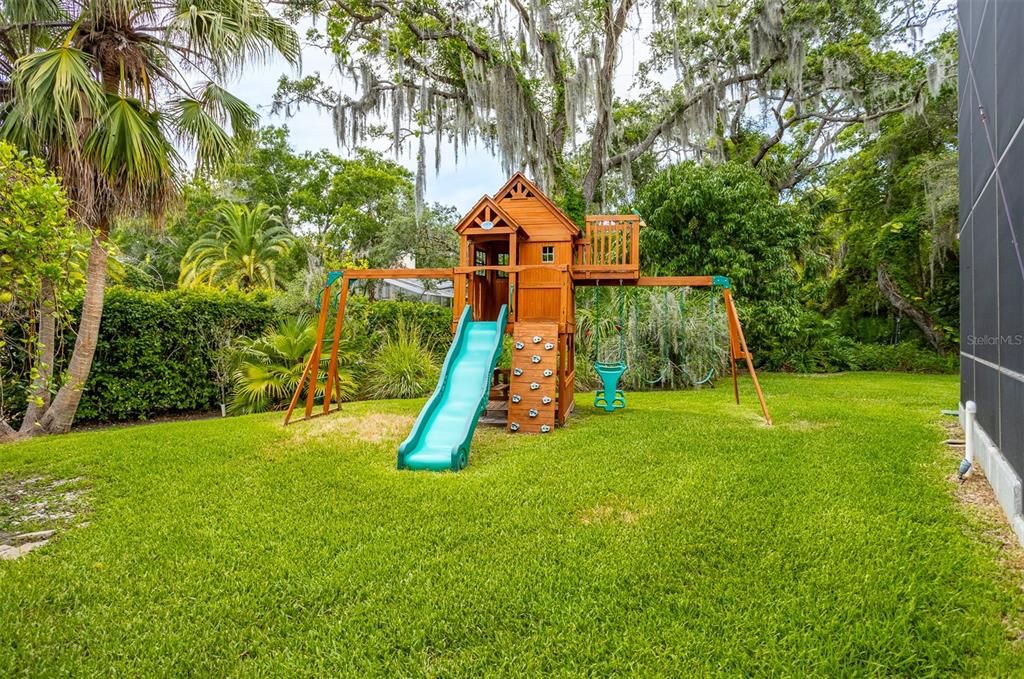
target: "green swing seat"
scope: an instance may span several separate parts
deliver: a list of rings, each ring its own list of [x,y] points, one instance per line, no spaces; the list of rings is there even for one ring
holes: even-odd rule
[[[609,363],[597,362],[594,367],[602,381],[603,388],[596,391],[594,399],[594,407],[603,407],[605,411],[609,412],[626,407],[625,393],[617,388],[620,379],[627,367],[625,362]]]

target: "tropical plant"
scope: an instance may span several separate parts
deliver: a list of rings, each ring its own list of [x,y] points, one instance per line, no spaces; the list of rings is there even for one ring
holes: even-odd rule
[[[593,363],[626,361],[627,370],[622,379],[623,387],[632,390],[692,387],[711,383],[724,372],[728,365],[728,334],[724,310],[719,290],[634,288],[605,289],[597,287],[577,290],[575,372],[578,389],[593,389],[599,384]]]
[[[367,371],[365,393],[371,398],[385,399],[394,398],[412,398],[427,395],[436,384],[439,373],[439,369],[432,354],[423,341],[417,327],[407,324],[404,320],[400,320],[393,333],[389,333],[369,363]]]
[[[293,395],[316,343],[316,328],[308,319],[302,317],[282,322],[275,328],[256,338],[242,338],[238,340],[230,409],[232,413],[248,413],[283,407]],[[357,389],[351,366],[356,363],[355,355],[343,348],[339,353],[338,383],[335,388],[343,401],[356,395]],[[323,397],[329,358],[326,351],[322,357],[315,390],[316,397]]]
[[[205,284],[224,287],[235,287],[244,290],[276,287],[278,265],[286,256],[295,238],[281,222],[276,209],[259,202],[255,207],[231,203],[223,203],[203,222],[210,230],[190,246],[182,260],[180,283],[184,285]]]
[[[202,171],[217,166],[231,155],[235,137],[246,135],[259,119],[254,111],[216,82],[238,71],[249,61],[279,53],[295,64],[301,55],[297,36],[287,23],[270,14],[261,0],[52,0],[40,2],[0,1],[0,136],[45,159],[60,175],[74,212],[91,236],[85,296],[73,354],[63,384],[34,431],[63,432],[71,426],[92,363],[102,310],[108,258],[107,241],[112,220],[119,214],[160,213],[175,191],[184,165],[174,144],[193,150],[197,167]]]

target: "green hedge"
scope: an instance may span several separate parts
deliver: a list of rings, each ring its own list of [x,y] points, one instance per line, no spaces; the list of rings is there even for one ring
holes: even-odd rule
[[[221,398],[212,372],[217,329],[229,327],[234,335],[256,336],[280,320],[267,294],[250,295],[201,289],[151,292],[115,287],[107,291],[95,360],[76,419],[80,422],[143,419],[165,414],[215,410]],[[349,299],[345,322],[357,331],[369,352],[379,343],[373,336],[394,332],[401,317],[417,328],[431,350],[442,357],[451,341],[451,309],[440,306],[408,301],[370,301],[358,296]],[[72,346],[75,338],[68,336],[67,346]]]
[[[368,336],[379,334],[393,334],[396,330],[400,319],[405,319],[407,324],[418,329],[421,338],[432,352],[444,354],[449,347],[452,337],[451,327],[452,313],[450,308],[428,303],[409,301],[369,301],[364,297],[354,296],[349,298],[346,309],[346,325],[351,321],[362,324]]]
[[[215,409],[220,400],[219,390],[213,378],[213,358],[219,328],[228,328],[235,334],[258,334],[275,321],[274,311],[267,296],[200,290],[177,290],[166,292],[146,292],[114,287],[107,291],[94,363],[76,419],[80,421],[105,421],[139,419],[161,414]]]

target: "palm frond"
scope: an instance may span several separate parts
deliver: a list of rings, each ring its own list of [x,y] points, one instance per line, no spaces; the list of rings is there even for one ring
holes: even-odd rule
[[[289,63],[298,64],[301,57],[301,48],[295,31],[284,21],[270,14],[262,3],[252,0],[177,0],[173,4],[172,15],[167,23],[167,38],[180,44],[193,54],[205,61],[219,78],[234,73],[248,62],[266,60],[276,53],[281,54]]]
[[[168,113],[171,117],[172,125],[178,136],[179,141],[195,152],[198,170],[202,171],[217,167],[230,158],[234,150],[234,145],[229,135],[211,114],[206,109],[202,101],[191,98],[179,98],[170,103]]]
[[[176,156],[160,129],[157,115],[143,108],[138,100],[113,94],[107,96],[107,108],[86,139],[86,151],[108,176],[119,176],[129,184],[140,185],[161,178],[170,176],[172,172],[172,159]]]
[[[81,143],[81,126],[105,107],[104,94],[100,85],[93,75],[94,62],[90,56],[75,47],[60,46],[23,57],[16,62],[12,80],[15,100],[13,106],[17,110],[19,131],[30,131],[35,138],[25,140],[28,149],[35,153],[44,154],[47,147],[57,144],[78,148]]]

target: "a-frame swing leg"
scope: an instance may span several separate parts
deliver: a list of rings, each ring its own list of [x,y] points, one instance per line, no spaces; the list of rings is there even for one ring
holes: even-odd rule
[[[309,382],[305,407],[305,417],[309,417],[312,412],[316,381],[318,375],[321,349],[329,308],[331,284],[327,284],[324,288],[322,293],[316,340],[313,351],[297,386],[284,419],[284,425],[287,425],[296,407],[305,384]]]
[[[343,275],[340,282],[341,287],[340,291],[338,308],[333,333],[329,366],[323,402],[323,415],[329,412],[333,389],[340,409],[341,402],[340,387],[340,381],[338,377],[338,354],[350,281],[348,277]]]
[[[734,388],[737,403],[739,403],[738,383],[735,364],[738,359],[744,359],[758,398],[764,418],[768,426],[772,423],[752,360],[730,291],[727,287],[723,292],[728,322],[730,337],[730,362],[732,369]]]

